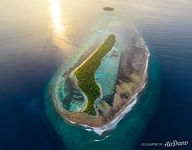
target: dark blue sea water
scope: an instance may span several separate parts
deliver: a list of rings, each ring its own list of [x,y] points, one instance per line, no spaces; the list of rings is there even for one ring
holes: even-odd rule
[[[192,65],[191,67],[192,61],[192,17],[187,15],[185,10],[181,9],[177,16],[172,14],[168,17],[163,19],[164,21],[153,24],[145,23],[139,25],[142,29],[145,39],[151,49],[155,50],[159,60],[161,76],[161,87],[158,108],[155,113],[153,117],[150,121],[144,134],[140,142],[164,142],[176,140],[179,141],[189,141],[189,147],[180,147],[177,149],[192,149],[192,145],[191,141],[192,137],[192,108],[191,110],[192,102]],[[192,4],[188,4],[191,8]]]
[[[140,99],[147,102],[138,101],[138,107],[131,114],[126,116],[112,133],[112,138],[105,142],[86,145],[89,150],[89,146],[93,149],[103,149],[110,148],[122,150],[132,148],[130,144],[131,139],[137,139],[136,149],[158,149],[155,147],[141,147],[139,143],[150,143],[154,142],[158,143],[176,140],[179,141],[189,141],[189,145],[185,147],[179,147],[179,149],[192,150],[192,145],[191,141],[192,137],[192,60],[192,18],[191,14],[192,2],[189,0],[180,0],[176,1],[170,0],[165,0],[158,2],[143,1],[132,1],[127,3],[127,7],[131,5],[130,9],[134,17],[134,22],[138,30],[145,40],[151,52],[151,60],[149,70],[151,76],[149,84]],[[48,27],[47,2],[43,1],[32,0],[30,6],[27,2],[16,0],[8,0],[4,2],[0,2],[0,150],[38,150],[42,149],[51,150],[69,149],[71,140],[64,137],[71,137],[74,133],[67,133],[71,135],[60,137],[48,120],[45,110],[45,104],[44,91],[52,76],[59,66],[64,61],[68,58],[67,54],[53,44],[51,33]],[[150,114],[151,118],[146,126],[138,125],[134,126],[139,131],[141,127],[143,133],[137,137],[137,132],[130,132],[134,130],[129,129],[130,124],[127,124],[127,120],[135,121],[136,116],[134,112],[142,114]],[[150,113],[141,109],[144,107],[151,109],[152,105],[146,99],[154,96],[159,100],[155,100],[154,113]],[[87,135],[90,133],[81,130],[73,129],[75,133]],[[86,143],[81,139],[77,139],[73,144]]]

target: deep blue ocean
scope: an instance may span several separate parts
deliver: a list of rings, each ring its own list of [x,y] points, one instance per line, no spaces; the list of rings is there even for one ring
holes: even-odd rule
[[[22,8],[24,2],[16,0],[9,0],[6,2],[0,2],[0,150],[55,150],[68,149],[69,142],[66,138],[66,143],[57,133],[48,120],[45,110],[45,99],[44,95],[45,89],[54,73],[57,69],[67,58],[63,52],[53,44],[47,24],[46,12],[41,9],[45,6],[45,1],[41,2],[35,0],[31,1],[37,5],[35,11],[28,5]],[[144,39],[152,54],[151,60],[155,58],[158,68],[158,78],[151,79],[160,81],[160,86],[153,85],[153,91],[158,90],[156,106],[154,112],[138,140],[135,149],[159,149],[156,147],[141,147],[140,143],[165,142],[174,140],[181,141],[189,141],[188,145],[184,147],[180,147],[177,149],[192,150],[192,67],[192,18],[191,14],[192,6],[192,1],[188,0],[181,0],[175,1],[164,0],[160,2],[153,2],[149,9],[135,10],[135,14],[134,22],[139,32]],[[118,143],[126,143],[127,129],[122,139],[118,139]],[[122,144],[118,149],[127,149],[126,144]],[[118,126],[124,126],[126,118]],[[156,69],[151,65],[152,72]],[[135,3],[140,3],[140,1],[136,1]],[[118,127],[116,131],[113,132],[118,132]],[[99,150],[99,147],[94,148]]]

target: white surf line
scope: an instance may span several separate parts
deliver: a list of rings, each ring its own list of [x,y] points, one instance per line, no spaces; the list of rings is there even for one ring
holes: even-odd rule
[[[91,127],[86,125],[80,124],[82,126],[86,128],[89,128],[85,130],[89,131],[94,131],[96,134],[101,135],[106,131],[108,131],[114,129],[122,118],[123,118],[125,114],[129,112],[136,103],[137,101],[136,97],[135,99],[136,96],[134,96],[135,100],[130,104],[126,107],[122,113],[109,123],[103,126],[98,128],[94,127]]]
[[[100,142],[105,140],[112,135],[107,135],[107,136],[100,140],[93,140],[93,142]]]

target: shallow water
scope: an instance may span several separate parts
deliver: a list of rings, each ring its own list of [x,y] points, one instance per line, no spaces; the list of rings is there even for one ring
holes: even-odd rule
[[[175,1],[171,0],[154,1],[146,0],[114,1],[102,1],[88,2],[85,0],[80,1],[48,0],[33,0],[29,1],[9,0],[4,1],[0,1],[0,90],[0,149],[4,150],[15,149],[74,149],[78,148],[87,149],[129,149],[133,148],[135,144],[139,146],[134,149],[141,149],[140,142],[165,142],[169,140],[188,140],[192,139],[191,103],[192,75],[191,61],[192,51],[192,19],[190,14],[192,3],[190,0],[179,0]],[[106,13],[101,9],[106,6],[110,6],[115,8],[114,12],[128,20],[132,20],[147,44],[151,52],[149,71],[149,81],[145,90],[139,98],[136,106],[118,125],[116,129],[107,133],[101,137],[92,133],[66,124],[61,125],[63,121],[55,113],[51,118],[57,125],[57,131],[64,131],[60,137],[48,120],[45,113],[44,98],[43,92],[54,73],[63,62],[69,64],[71,60],[77,59],[82,51],[80,45],[89,37],[86,37],[93,28],[92,25],[99,18],[100,14]],[[149,119],[149,124],[142,124]],[[191,144],[184,149],[191,149]],[[52,107],[47,107],[51,112]],[[157,70],[160,65],[160,71]],[[152,146],[147,149],[153,149]],[[153,116],[151,120],[149,116]]]
[[[120,61],[120,55],[121,55],[119,51],[116,51],[112,49],[103,59],[100,66],[97,71],[95,77],[97,81],[101,86],[102,95],[99,99],[100,102],[103,99],[107,100],[107,98],[109,99],[111,95],[113,95],[114,94],[115,86],[117,78],[119,65]],[[113,99],[112,96],[111,99]],[[110,103],[110,100],[109,101]]]

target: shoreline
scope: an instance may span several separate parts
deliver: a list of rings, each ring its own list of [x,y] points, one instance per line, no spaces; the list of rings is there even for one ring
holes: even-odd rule
[[[134,26],[132,26],[132,31],[134,34],[133,40],[130,46],[125,47],[125,57],[122,58],[130,61],[126,63],[122,61],[120,73],[123,69],[128,67],[130,70],[124,69],[129,72],[124,74],[118,73],[118,80],[122,80],[123,84],[116,83],[115,88],[113,100],[113,106],[108,106],[104,100],[103,104],[101,101],[101,105],[106,105],[106,108],[104,108],[104,114],[100,112],[98,113],[99,110],[103,110],[94,105],[97,115],[95,116],[91,116],[81,111],[83,110],[82,108],[79,112],[68,112],[64,107],[63,109],[62,103],[59,99],[57,92],[57,84],[61,78],[58,78],[54,86],[52,87],[54,92],[51,92],[51,100],[53,104],[55,110],[62,118],[65,121],[72,125],[78,126],[83,128],[88,131],[93,131],[100,136],[103,132],[114,129],[123,117],[134,107],[137,102],[138,98],[138,94],[144,89],[147,82],[147,75],[148,65],[150,53],[148,48],[145,43],[143,38],[139,34]],[[78,61],[74,64],[76,67],[73,66],[69,68],[70,70],[66,70],[63,74],[58,76],[63,77],[67,73],[71,74],[75,70],[71,70],[76,68],[81,65],[86,61],[87,57],[80,57]],[[126,89],[128,93],[128,97],[119,97],[126,92]],[[136,53],[130,55],[130,50],[132,52],[136,51]],[[78,66],[79,62],[82,62]],[[131,78],[132,82],[129,81]],[[95,52],[91,53],[92,54]]]

